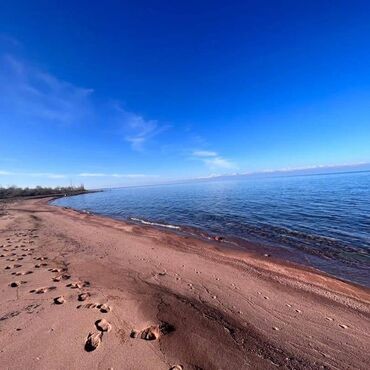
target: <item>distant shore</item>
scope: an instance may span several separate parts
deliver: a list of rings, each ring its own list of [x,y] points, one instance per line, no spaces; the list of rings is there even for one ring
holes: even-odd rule
[[[0,198],[0,202],[12,202],[18,200],[26,200],[35,199],[50,198],[51,200],[68,196],[69,197],[86,194],[99,192],[103,191],[98,189],[96,190],[86,190],[67,193],[51,193],[36,195],[29,195],[13,196]]]
[[[2,293],[0,345],[0,360],[7,369],[29,368],[136,369],[270,369],[278,367],[300,369],[339,368],[366,369],[370,358],[367,350],[370,328],[370,290],[334,278],[310,269],[283,263],[242,251],[220,248],[218,242],[207,242],[188,236],[179,235],[148,226],[142,226],[49,205],[50,198],[21,200],[4,203],[0,223],[0,288]]]

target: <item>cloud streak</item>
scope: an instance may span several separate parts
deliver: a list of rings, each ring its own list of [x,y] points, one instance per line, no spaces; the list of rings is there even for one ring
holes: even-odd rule
[[[213,151],[200,150],[196,150],[192,152],[192,159],[199,160],[201,161],[208,167],[212,170],[223,169],[233,169],[237,168],[237,165],[231,161],[219,155],[217,152]]]
[[[125,141],[129,143],[131,148],[136,151],[141,151],[150,140],[170,127],[162,124],[158,120],[148,119],[137,113],[129,111],[123,108],[120,102],[112,104],[105,102],[95,103],[92,97],[94,90],[89,88],[84,88],[63,80],[8,53],[0,56],[0,94],[2,98],[0,102],[0,111],[10,121],[26,123],[58,124],[65,126],[89,123],[103,124],[112,127],[112,131],[116,130],[117,134],[122,134]]]
[[[17,172],[2,170],[0,170],[0,176],[16,176],[35,177],[43,178],[56,179],[63,179],[67,177],[67,175],[63,174],[52,173],[46,172]]]
[[[52,75],[28,64],[9,54],[4,54],[0,60],[0,94],[3,98],[2,111],[10,115],[30,121],[34,122],[55,123],[66,125],[80,123],[87,119],[92,112],[90,96],[94,90],[80,87],[59,79]]]
[[[213,151],[197,150],[192,153],[194,157],[206,158],[209,157],[217,157],[217,153]]]
[[[84,172],[86,173],[80,173],[76,176],[83,177],[104,177],[123,178],[135,179],[140,178],[150,178],[159,177],[156,175],[136,174],[132,174],[112,173],[88,173]]]
[[[132,149],[136,151],[142,151],[146,142],[169,128],[169,125],[160,125],[157,120],[150,120],[144,119],[144,117],[138,114],[131,112],[127,111],[122,108],[120,104],[115,104],[114,107],[116,111],[117,115],[117,119],[119,123],[122,127],[124,134],[124,139],[131,144]]]
[[[54,179],[62,179],[78,177],[89,177],[124,178],[130,179],[147,178],[153,178],[158,177],[157,175],[137,174],[110,173],[99,173],[83,172],[75,174],[52,173],[46,172],[15,172],[3,170],[0,170],[0,176],[15,176],[30,177],[34,177]]]

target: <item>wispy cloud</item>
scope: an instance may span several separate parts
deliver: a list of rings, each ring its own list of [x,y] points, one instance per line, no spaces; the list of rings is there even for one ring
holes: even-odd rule
[[[237,168],[237,165],[231,161],[221,156],[216,152],[214,151],[200,150],[196,150],[192,152],[192,158],[195,159],[200,160],[205,164],[212,170],[223,169],[233,169]]]
[[[140,174],[108,173],[95,173],[91,172],[71,173],[60,173],[38,172],[16,172],[4,170],[0,170],[0,176],[13,176],[34,177],[56,179],[60,179],[76,177],[103,177],[110,178],[108,177],[119,178],[135,179],[140,178],[153,178],[158,177],[157,175],[145,174]]]
[[[118,117],[118,122],[122,127],[124,134],[125,140],[131,144],[132,149],[139,151],[143,150],[145,143],[150,139],[164,131],[168,129],[170,125],[162,125],[156,120],[149,120],[140,115],[126,110],[119,104],[115,104],[114,107],[117,113]]]
[[[0,176],[14,176],[33,177],[45,178],[56,179],[62,179],[67,177],[67,175],[66,174],[62,174],[45,172],[17,172],[2,170],[0,170]]]
[[[92,98],[94,90],[90,88],[85,88],[60,79],[42,69],[37,67],[25,60],[21,59],[10,53],[0,55],[0,110],[10,121],[19,122],[46,123],[68,125],[95,122],[104,122],[105,126],[109,126],[118,133],[123,133],[125,141],[129,142],[132,149],[138,151],[143,150],[145,144],[162,132],[169,128],[169,125],[161,123],[157,120],[145,118],[140,114],[124,109],[122,103],[109,104],[105,102],[96,103]],[[13,40],[8,37],[2,36],[9,43]],[[101,108],[109,106],[108,111]]]
[[[195,157],[202,157],[200,158],[207,157],[217,157],[217,153],[213,151],[199,150],[195,150],[197,151],[193,151],[192,155]]]
[[[0,41],[1,43],[6,45],[7,46],[15,47],[16,48],[21,46],[22,44],[19,40],[14,37],[7,34],[1,33],[0,34]]]
[[[86,173],[79,173],[78,176],[81,177],[104,177],[123,178],[147,178],[158,177],[157,175],[137,174],[132,174],[112,173],[88,173],[84,172]]]
[[[214,158],[210,158],[204,159],[204,163],[208,165],[210,168],[227,169],[233,169],[237,168],[236,164],[224,158],[220,157],[212,157]]]
[[[0,93],[3,102],[2,107],[3,112],[19,117],[28,119],[26,121],[49,122],[64,124],[70,124],[80,122],[88,118],[91,111],[91,102],[89,98],[93,91],[92,89],[83,88],[62,80],[9,54],[4,54],[0,60]]]

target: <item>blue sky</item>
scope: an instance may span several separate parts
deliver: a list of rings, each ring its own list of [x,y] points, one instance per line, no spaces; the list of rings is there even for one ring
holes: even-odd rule
[[[175,179],[194,178],[212,175],[370,162],[370,1],[201,1],[107,1],[103,3],[91,1],[12,1],[1,1],[0,8],[0,185],[59,185],[83,183],[90,187],[126,185],[162,182]]]

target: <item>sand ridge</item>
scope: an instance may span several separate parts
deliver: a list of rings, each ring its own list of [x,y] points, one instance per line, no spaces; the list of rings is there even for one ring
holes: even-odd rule
[[[10,369],[28,368],[115,369],[268,369],[272,368],[311,369],[336,368],[367,369],[369,364],[368,345],[370,339],[369,308],[370,296],[368,290],[343,282],[307,269],[276,263],[272,259],[231,252],[195,239],[99,217],[53,207],[44,200],[28,200],[5,204],[0,220],[0,287],[3,300],[0,311],[0,362]]]

